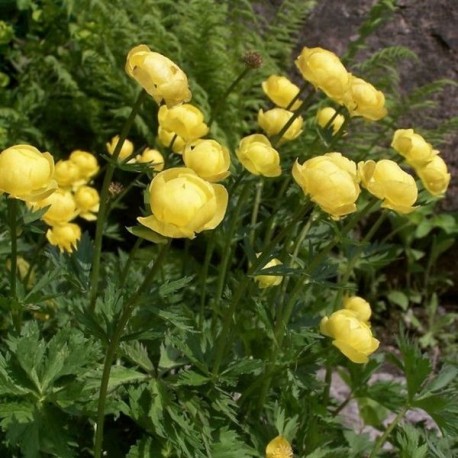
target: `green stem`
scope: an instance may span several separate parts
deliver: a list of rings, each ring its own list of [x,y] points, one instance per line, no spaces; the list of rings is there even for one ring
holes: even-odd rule
[[[90,282],[90,299],[89,303],[92,310],[94,309],[98,291],[98,285],[99,281],[103,234],[108,212],[109,198],[109,186],[112,180],[117,161],[124,142],[133,124],[140,107],[146,96],[146,92],[142,90],[133,106],[132,110],[121,131],[120,137],[112,156],[112,160],[108,163],[103,182],[100,194],[100,206],[97,221],[94,245],[94,250],[92,262],[92,268]]]
[[[118,289],[122,289],[127,279],[130,268],[134,258],[139,248],[143,242],[143,239],[139,238],[137,238],[134,244],[129,253],[129,254],[128,258],[124,267],[120,273],[119,278],[119,284]]]
[[[16,331],[20,332],[22,319],[22,310],[17,300],[17,199],[13,198],[7,198],[7,205],[8,225],[10,234],[11,244],[10,273],[10,297],[13,303],[13,307],[11,311],[13,323],[15,327]]]
[[[200,329],[203,329],[203,326],[205,314],[205,307],[207,287],[207,280],[209,268],[211,260],[215,247],[215,243],[214,232],[212,232],[209,237],[208,244],[207,242],[204,263],[201,272],[200,282],[201,284],[200,317],[199,318]]]
[[[330,396],[330,392],[332,381],[333,368],[328,365],[326,367],[325,377],[324,381],[325,385],[323,395],[323,400],[322,405],[326,408],[329,402]]]
[[[151,282],[159,271],[170,246],[170,240],[167,244],[163,245],[156,260],[146,275],[141,285],[134,295],[124,304],[122,313],[111,337],[105,356],[97,409],[97,424],[94,445],[94,458],[101,458],[102,454],[104,428],[105,408],[109,381],[112,365],[121,339],[126,325],[140,299],[150,286]]]
[[[259,211],[262,195],[264,181],[259,181],[256,185],[256,193],[252,213],[250,225],[251,225],[249,239],[251,246],[253,246],[255,238],[255,232],[256,232],[255,228]]]

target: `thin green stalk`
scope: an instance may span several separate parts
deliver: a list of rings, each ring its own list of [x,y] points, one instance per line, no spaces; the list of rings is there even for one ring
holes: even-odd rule
[[[92,310],[94,309],[98,291],[98,287],[100,272],[103,233],[106,222],[109,202],[109,186],[112,180],[116,165],[116,161],[120,153],[123,144],[134,122],[136,116],[146,96],[146,92],[142,90],[133,106],[132,110],[121,131],[120,137],[112,156],[112,160],[108,163],[103,182],[100,194],[100,206],[97,220],[92,263],[92,268],[90,282],[90,299],[89,303]]]
[[[22,320],[22,309],[19,309],[20,306],[17,300],[17,199],[13,198],[7,198],[7,206],[8,224],[11,242],[10,273],[10,297],[13,303],[13,307],[11,311],[13,323],[15,327],[16,331],[20,332]]]
[[[252,212],[250,224],[251,225],[249,239],[250,245],[253,246],[255,238],[255,228],[257,221],[258,214],[261,201],[264,181],[260,180],[256,185],[256,192],[255,199]]]
[[[209,268],[212,256],[214,251],[215,245],[214,230],[209,238],[206,248],[204,263],[201,270],[201,274],[200,278],[201,288],[200,313],[199,320],[200,328],[202,329],[204,321],[205,313],[205,307],[207,287],[207,280]]]
[[[139,238],[137,238],[134,244],[129,253],[129,254],[128,258],[124,267],[120,273],[119,278],[119,289],[122,289],[128,277],[128,275],[131,265],[136,254],[139,248],[143,242],[143,239]]]
[[[160,269],[170,246],[170,240],[167,244],[163,245],[156,260],[146,275],[141,285],[134,295],[124,304],[122,313],[116,326],[106,351],[98,401],[97,414],[97,425],[94,444],[94,458],[101,458],[102,454],[104,428],[105,410],[106,400],[110,375],[113,362],[121,339],[126,325],[132,314],[137,304],[150,285],[152,281]]]
[[[323,401],[322,403],[324,407],[327,407],[330,397],[330,392],[332,381],[333,368],[328,365],[326,366],[325,377],[324,381],[325,385],[323,395]]]

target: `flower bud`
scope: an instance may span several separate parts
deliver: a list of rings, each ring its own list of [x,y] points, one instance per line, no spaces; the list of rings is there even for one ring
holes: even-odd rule
[[[279,153],[272,147],[268,138],[260,134],[255,134],[242,138],[236,151],[236,155],[244,167],[251,173],[255,175],[260,175],[268,177],[275,177],[281,175],[280,160]]]
[[[416,169],[416,171],[422,182],[424,187],[428,190],[428,192],[434,196],[442,196],[446,191],[450,182],[451,176],[443,159],[438,155],[438,151],[433,151],[435,154],[430,162],[423,166]]]
[[[186,166],[196,172],[198,176],[210,182],[218,182],[229,176],[230,158],[228,149],[221,145],[216,140],[198,140],[192,143],[188,143],[183,153],[183,159]]]
[[[356,168],[356,164],[352,161],[342,156],[341,153],[333,152],[307,160],[304,164],[300,165],[297,160],[294,165],[292,173],[294,179],[302,189],[306,195],[309,195],[311,200],[320,206],[322,210],[328,213],[335,219],[356,211],[356,201],[360,192]]]
[[[291,446],[287,440],[282,436],[278,436],[269,442],[266,448],[266,458],[293,458],[293,452]]]
[[[36,201],[44,198],[52,193],[57,188],[57,184],[53,178],[54,170],[54,161],[52,156],[49,152],[42,153],[34,147],[29,145],[16,145],[6,149],[0,153],[0,193],[7,193],[11,197],[28,202]]]
[[[129,140],[125,139],[122,145],[121,149],[117,158],[118,161],[123,161],[130,157],[133,153],[134,147],[133,143]],[[112,155],[114,154],[116,147],[120,139],[119,135],[115,135],[111,140],[111,141],[106,143],[106,147],[109,154]]]
[[[400,168],[396,162],[384,159],[377,162],[371,160],[358,163],[358,172],[363,186],[372,194],[383,201],[382,207],[391,209],[399,213],[404,214],[412,212],[415,208],[413,205],[418,197],[418,192],[414,178]]]
[[[344,309],[352,311],[360,321],[369,322],[372,313],[370,305],[366,300],[361,297],[357,296],[351,296],[353,297],[348,297],[343,300]]]
[[[209,183],[201,178],[192,170],[188,168],[171,168],[157,174],[152,181],[149,188],[149,203],[152,212],[151,216],[137,218],[140,223],[165,237],[180,238],[194,238],[196,234],[205,230],[214,229],[223,219],[226,211],[228,200],[228,194],[224,186]]]
[[[47,231],[46,236],[50,244],[58,247],[62,251],[72,252],[76,248],[77,244],[81,237],[81,228],[77,224],[71,223],[63,223],[65,224],[57,225],[52,227]]]
[[[161,144],[169,149],[171,147],[172,151],[176,153],[181,155],[185,147],[186,143],[183,138],[182,138],[173,132],[167,130],[159,126],[158,131],[158,139]]]
[[[426,142],[422,136],[415,133],[413,129],[399,129],[395,131],[391,145],[398,153],[402,155],[411,166],[415,168],[424,166],[432,160],[437,153],[437,151],[433,150],[432,145]]]
[[[281,284],[283,277],[278,275],[259,275],[255,276],[256,283],[257,281],[259,289],[264,289]],[[282,265],[281,261],[276,258],[274,258],[266,264],[262,269],[266,269],[277,266]],[[260,253],[256,256],[259,257]]]
[[[157,149],[146,148],[141,155],[137,155],[135,159],[137,163],[145,164],[146,163],[150,164],[151,169],[157,172],[164,170],[165,163],[164,159],[161,153]]]
[[[84,181],[86,183],[94,176],[98,173],[99,169],[98,161],[94,155],[88,152],[79,150],[75,150],[69,155],[69,160],[77,165],[79,169],[80,176]]]
[[[62,189],[57,189],[55,192],[46,198],[32,204],[32,208],[38,209],[50,206],[49,207],[41,219],[47,224],[51,226],[67,223],[78,215],[75,199],[73,195],[70,191],[66,191]]]
[[[76,191],[74,197],[77,209],[79,216],[88,221],[93,221],[97,219],[95,213],[97,213],[99,209],[100,205],[100,197],[98,192],[95,188],[87,186],[80,186]]]
[[[277,135],[287,123],[294,114],[293,113],[282,108],[274,108],[265,112],[261,108],[258,113],[258,123],[265,133],[270,137]],[[303,120],[302,116],[298,116],[283,134],[281,138],[281,142],[294,140],[302,133]]]
[[[341,128],[346,118],[343,115],[339,114],[336,115],[336,110],[331,107],[326,107],[321,109],[317,112],[316,119],[317,123],[324,129],[332,118],[332,121],[328,127],[333,129],[333,135],[335,135]]]
[[[83,184],[80,175],[80,170],[77,164],[69,160],[59,160],[55,165],[55,170],[54,177],[60,189],[69,189],[73,188],[76,184]]]
[[[298,86],[293,83],[287,78],[283,76],[271,75],[262,84],[262,89],[269,99],[279,107],[294,111],[300,107],[302,102],[300,100],[296,100],[290,108],[289,105],[294,98],[298,95],[300,90]]]
[[[130,50],[128,54],[125,69],[128,75],[136,80],[145,89],[147,93],[153,97],[157,104],[164,102],[169,108],[179,104],[187,102],[191,99],[191,93],[188,86],[188,81],[185,73],[172,61],[159,53],[153,52],[145,45],[139,45]]]

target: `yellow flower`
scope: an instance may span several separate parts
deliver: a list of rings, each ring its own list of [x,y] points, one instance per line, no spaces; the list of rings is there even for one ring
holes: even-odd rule
[[[95,213],[97,213],[99,209],[100,203],[100,197],[98,192],[95,188],[87,186],[81,186],[75,191],[74,197],[77,209],[79,216],[88,221],[93,221],[97,219]]]
[[[350,310],[342,309],[331,314],[330,317],[325,317],[321,320],[320,327],[320,332],[325,335],[334,339],[332,343],[348,358],[353,362],[361,364],[368,362],[368,356],[378,349],[380,342],[372,336],[371,328],[364,322],[360,320],[354,312]]]
[[[266,448],[266,458],[293,458],[293,453],[292,448],[288,441],[282,436],[278,436],[269,442]]]
[[[163,171],[165,164],[164,159],[161,153],[157,149],[146,148],[141,155],[137,155],[135,159],[136,163],[146,163],[150,164],[151,169],[157,172]]]
[[[242,138],[236,151],[236,155],[244,167],[251,173],[255,175],[260,175],[268,177],[275,177],[281,175],[280,160],[279,153],[272,147],[268,138],[260,134],[255,134]]]
[[[358,163],[358,172],[363,186],[372,194],[383,201],[382,207],[391,209],[399,213],[403,214],[412,212],[415,208],[413,205],[418,197],[418,192],[414,178],[400,168],[396,162],[384,159],[377,162],[371,160]]]
[[[79,184],[84,184],[84,180],[81,179],[80,174],[80,170],[77,164],[70,160],[59,160],[55,165],[54,177],[58,184],[59,188],[66,189],[70,189]]]
[[[159,126],[158,131],[158,139],[160,143],[164,146],[169,148],[171,144],[172,151],[176,153],[181,155],[185,147],[186,143],[183,138],[182,138],[173,132],[167,130]]]
[[[437,153],[437,151],[433,149],[431,144],[427,143],[421,135],[415,133],[413,129],[399,129],[395,131],[391,145],[396,151],[404,157],[409,164],[415,168],[424,166],[431,161]]]
[[[360,78],[350,75],[350,87],[348,92],[344,96],[343,101],[351,116],[361,116],[372,121],[376,121],[386,116],[387,112],[385,105],[385,97],[383,93],[377,90],[374,86]]]
[[[262,84],[262,89],[269,99],[279,107],[283,108],[287,108],[292,111],[296,110],[300,107],[302,102],[300,100],[296,100],[291,107],[288,107],[290,103],[298,94],[300,90],[298,86],[293,83],[287,78],[283,76],[271,75]]]
[[[75,247],[76,249],[77,243],[81,237],[81,231],[80,227],[76,224],[72,223],[67,223],[63,224],[54,226],[47,231],[46,236],[50,244],[59,247],[60,251],[72,252]]]
[[[128,75],[136,80],[155,101],[160,104],[164,101],[167,106],[171,107],[191,100],[191,93],[188,86],[188,81],[185,73],[172,61],[159,53],[153,52],[147,46],[142,44],[135,47],[129,51],[127,58],[125,69]]]
[[[230,158],[228,149],[221,145],[216,140],[198,140],[187,145],[183,153],[183,159],[186,167],[190,168],[196,172],[198,176],[210,182],[218,182],[229,176]]]
[[[134,150],[134,145],[130,140],[126,139],[123,143],[117,159],[120,161],[124,161],[132,155]],[[111,142],[107,142],[106,145],[107,150],[110,155],[113,155],[120,138],[118,134],[111,139]]]
[[[49,207],[41,219],[47,224],[51,226],[67,223],[78,215],[75,199],[73,195],[70,191],[66,191],[62,189],[57,189],[55,192],[46,198],[32,204],[32,208],[37,209],[47,207]]]
[[[417,173],[428,192],[434,196],[442,196],[446,191],[450,182],[451,176],[443,159],[438,155],[438,151],[434,151],[435,154],[429,163],[416,169]]]
[[[158,118],[159,124],[162,128],[179,136],[186,142],[192,141],[200,138],[204,136],[208,133],[209,129],[204,120],[204,114],[196,107],[190,104],[183,104],[169,109],[167,106],[161,106],[158,113]]]
[[[293,113],[282,108],[274,108],[265,112],[261,108],[258,113],[258,122],[260,126],[269,137],[272,137],[280,133],[281,129],[283,128],[293,115]],[[281,142],[294,140],[302,133],[303,120],[302,116],[298,116],[292,123],[281,138]]]
[[[259,289],[264,289],[281,284],[283,277],[276,275],[259,275],[255,276],[256,283],[257,281]],[[266,264],[262,269],[266,269],[277,266],[282,265],[281,261],[276,258],[274,258]],[[256,256],[259,257],[260,253]]]
[[[356,211],[356,207],[355,203],[360,193],[356,168],[356,164],[352,161],[342,156],[341,153],[333,152],[307,160],[301,166],[297,160],[292,169],[293,178],[302,189],[306,195],[309,195],[311,200],[320,206],[323,210],[331,215],[335,219]]]
[[[80,150],[75,150],[69,155],[69,160],[77,165],[79,169],[80,176],[86,184],[93,176],[95,176],[99,170],[99,166],[96,157],[92,154],[88,152]]]
[[[333,119],[329,127],[333,129],[333,135],[335,135],[340,129],[345,121],[345,117],[343,115],[339,114],[336,115],[336,110],[331,107],[326,107],[321,109],[317,112],[316,119],[317,123],[324,129],[327,125],[331,119]]]
[[[228,194],[224,186],[209,183],[198,176],[191,168],[171,168],[157,174],[150,184],[149,191],[149,203],[152,212],[151,216],[137,218],[140,223],[165,237],[180,238],[194,238],[196,234],[205,230],[214,229],[223,219],[226,211],[228,200]]]
[[[314,48],[310,48],[304,47],[301,53],[295,63],[305,80],[309,81],[314,87],[321,90],[330,98],[341,104],[345,93],[349,90],[350,82],[350,75],[338,57],[330,51],[318,47]]]
[[[357,296],[353,296],[347,297],[343,300],[344,309],[354,312],[358,319],[362,321],[367,323],[370,319],[372,313],[370,305],[366,300],[361,297]]]
[[[6,149],[0,153],[0,193],[6,193],[14,198],[29,202],[40,200],[51,194],[57,187],[57,182],[53,179],[54,169],[54,160],[49,152],[42,153],[34,147],[29,145],[16,145]]]

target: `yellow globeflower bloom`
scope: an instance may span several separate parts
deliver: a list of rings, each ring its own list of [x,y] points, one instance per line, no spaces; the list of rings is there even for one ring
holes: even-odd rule
[[[230,156],[228,149],[223,146],[216,141],[204,139],[205,140],[198,140],[192,143],[188,143],[183,153],[183,158],[185,165],[193,170],[202,178],[210,182],[218,182],[229,176]]]
[[[374,86],[360,78],[350,75],[350,86],[349,90],[345,95],[343,101],[351,116],[361,116],[368,120],[375,121],[379,120],[388,114],[385,105],[385,97],[383,93],[375,88]]]
[[[298,86],[293,83],[287,78],[283,76],[271,75],[262,84],[262,89],[269,99],[279,107],[284,108],[292,111],[296,110],[300,107],[302,102],[300,100],[296,100],[290,108],[289,105],[293,99],[297,96],[300,90]]]
[[[31,208],[37,209],[47,207],[49,207],[41,219],[47,224],[51,226],[67,223],[76,217],[78,213],[74,196],[70,191],[66,191],[62,189],[58,189],[52,194],[44,199],[34,203]]]
[[[257,281],[259,289],[264,289],[281,284],[283,277],[278,275],[259,275],[255,276],[256,283]],[[266,269],[277,266],[282,265],[281,261],[276,258],[274,258],[266,264],[262,269]],[[260,254],[257,254],[258,258]]]
[[[42,153],[34,147],[29,145],[16,145],[3,150],[0,154],[0,193],[7,193],[11,197],[28,202],[33,202],[44,198],[52,194],[57,187],[57,182],[53,179],[54,171],[54,161],[52,156],[49,152]]]
[[[282,108],[274,108],[265,112],[261,108],[258,113],[258,123],[265,133],[270,137],[277,136],[293,115],[293,113]],[[294,140],[301,134],[303,125],[303,118],[299,115],[283,134],[281,138],[281,142]]]
[[[77,244],[81,237],[81,228],[77,224],[71,223],[63,223],[65,224],[57,225],[52,227],[47,231],[46,236],[50,244],[58,247],[62,251],[72,252],[76,248]]]
[[[338,57],[330,51],[318,47],[314,48],[310,48],[304,47],[295,63],[305,80],[309,81],[314,87],[321,90],[330,98],[341,104],[345,93],[349,90],[350,84],[350,75]]]
[[[184,139],[173,132],[167,130],[159,126],[158,131],[158,139],[160,143],[164,146],[170,148],[171,146],[172,151],[176,153],[181,155],[186,145],[186,143]]]
[[[293,458],[293,451],[291,446],[287,440],[282,436],[278,436],[269,442],[266,448],[266,458]]]
[[[395,131],[391,145],[398,153],[402,155],[411,166],[415,168],[424,166],[431,161],[438,152],[432,148],[432,145],[426,142],[424,138],[419,134],[415,133],[413,129],[399,129]]]
[[[391,209],[399,213],[404,214],[412,212],[415,208],[413,206],[418,196],[418,192],[414,178],[400,168],[396,162],[384,159],[377,162],[371,160],[358,163],[358,172],[363,186],[372,194],[383,201],[382,207]]]
[[[125,139],[123,143],[117,159],[120,161],[124,161],[132,155],[134,150],[134,145],[129,139]],[[111,141],[106,143],[106,147],[109,154],[113,155],[120,138],[118,134],[111,139]]]
[[[373,337],[370,327],[364,322],[360,320],[354,312],[350,310],[343,309],[331,314],[330,317],[324,317],[320,324],[320,332],[325,335],[334,339],[332,343],[348,358],[353,362],[361,364],[368,362],[368,356],[378,349],[380,342]]]
[[[77,209],[79,216],[88,221],[93,221],[97,219],[95,213],[97,213],[99,209],[100,205],[100,197],[98,192],[95,188],[87,186],[81,186],[75,191],[74,197]]]
[[[434,196],[442,196],[446,191],[450,182],[451,177],[446,164],[442,158],[438,155],[438,151],[434,151],[435,154],[429,163],[416,169],[417,173],[428,192]]]
[[[83,184],[84,180],[82,180],[80,174],[80,170],[77,164],[70,160],[59,160],[55,165],[55,170],[54,177],[60,189],[70,189],[79,184]]]
[[[260,134],[255,134],[242,138],[236,151],[236,155],[244,167],[251,173],[255,175],[260,175],[268,177],[275,177],[281,175],[280,160],[279,153],[272,147],[268,138]]]
[[[79,169],[81,178],[83,179],[85,183],[87,182],[98,173],[99,169],[98,161],[94,155],[88,152],[80,150],[75,150],[69,155],[69,160],[77,165]]]
[[[151,169],[157,172],[164,170],[165,163],[164,159],[162,155],[158,150],[150,148],[146,148],[141,155],[137,155],[135,159],[136,163],[146,164],[150,164]]]
[[[333,152],[307,160],[301,166],[297,160],[292,169],[293,178],[302,189],[305,194],[310,196],[310,199],[321,207],[323,211],[327,212],[335,219],[356,211],[356,201],[360,193],[356,165],[354,162],[341,155],[341,153]]]
[[[204,136],[208,133],[209,129],[204,120],[204,114],[196,107],[190,104],[185,104],[169,108],[166,106],[161,106],[158,112],[158,117],[159,125],[166,130],[175,133],[186,142],[192,141],[200,138]]]
[[[324,129],[327,125],[331,119],[333,119],[329,127],[333,129],[333,135],[335,135],[341,128],[346,118],[343,115],[339,114],[336,115],[336,110],[331,107],[326,107],[321,109],[317,113],[316,118],[316,122]]]
[[[343,303],[344,309],[354,312],[358,319],[362,321],[367,323],[370,319],[372,313],[370,305],[366,300],[361,297],[357,296],[352,296],[344,299]]]
[[[168,58],[158,53],[151,51],[147,46],[142,44],[135,47],[129,51],[127,58],[125,69],[128,75],[136,80],[155,101],[159,104],[163,102],[170,107],[189,101],[192,97],[188,85],[187,75],[172,61]]]
[[[197,233],[215,228],[223,219],[226,211],[228,200],[228,194],[224,186],[207,182],[198,176],[191,168],[171,168],[156,174],[149,187],[149,203],[152,212],[151,216],[137,218],[140,223],[165,237],[193,239]]]

